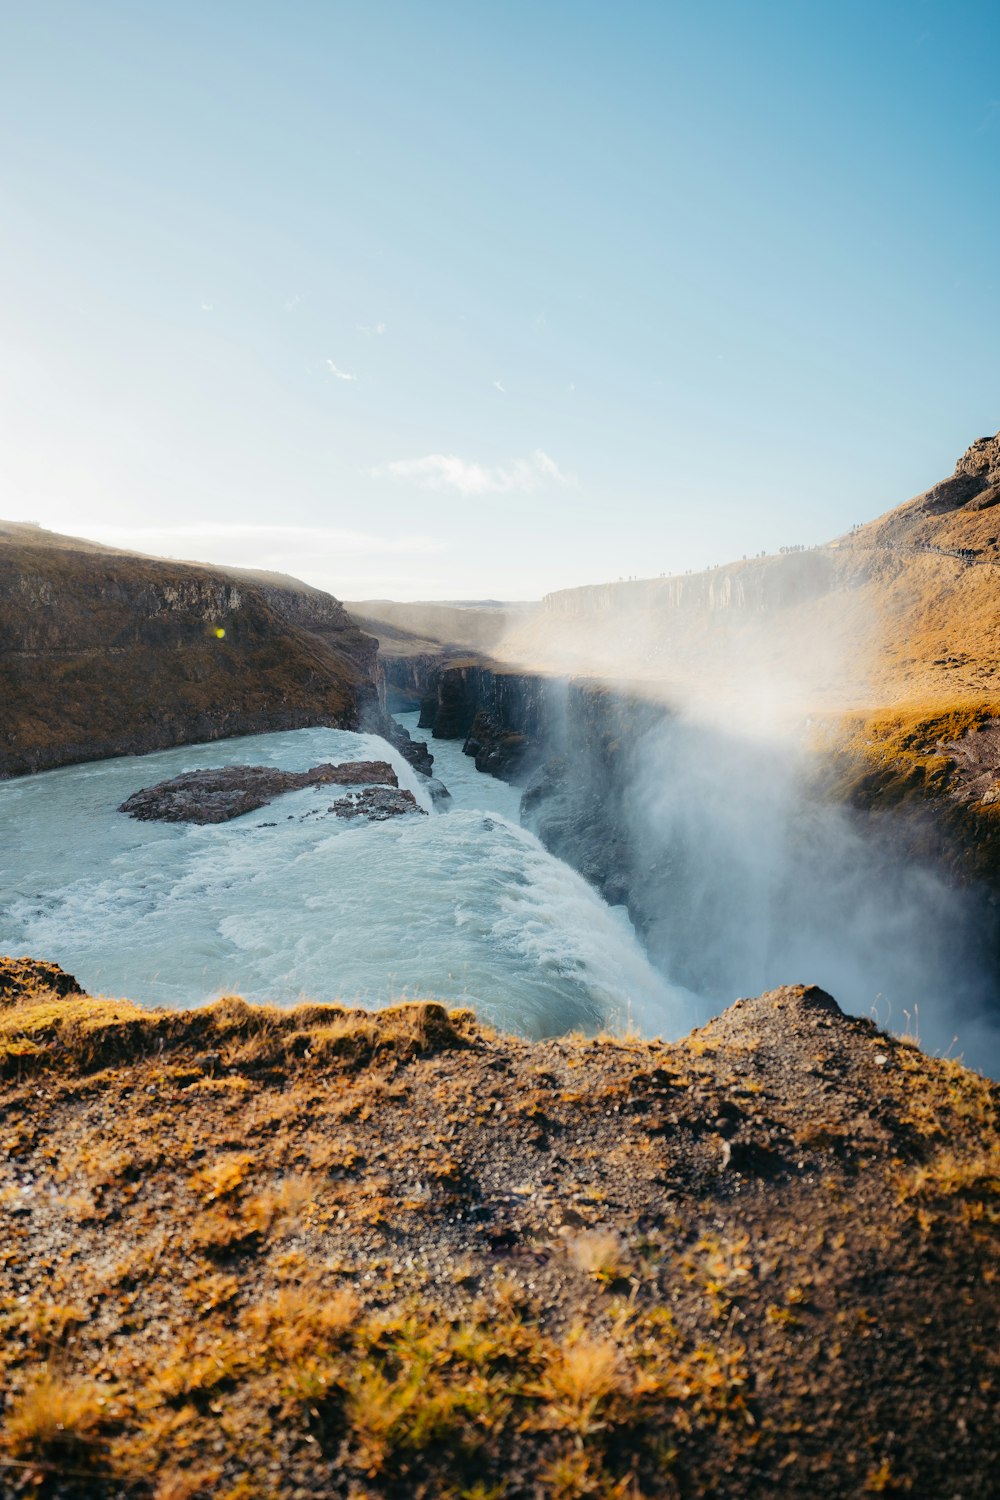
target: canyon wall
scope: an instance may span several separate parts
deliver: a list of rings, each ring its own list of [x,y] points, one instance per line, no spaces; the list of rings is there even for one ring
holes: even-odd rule
[[[582,872],[612,904],[627,903],[641,926],[641,910],[635,894],[644,887],[627,827],[625,796],[633,775],[634,748],[643,735],[670,714],[663,704],[644,696],[640,688],[508,670],[490,663],[467,661],[459,663],[440,662],[417,673],[422,692],[420,726],[437,738],[460,739],[479,770],[523,787],[522,818],[551,852]]]
[[[376,642],[353,624],[337,599],[288,577],[136,556],[25,525],[0,522],[0,775],[9,776],[71,763],[232,736],[324,724],[347,728],[380,727],[384,723]]]
[[[379,637],[384,651],[394,654],[398,649],[410,655],[422,649],[439,650],[444,647],[485,655],[494,652],[515,624],[529,620],[539,609],[538,603],[510,603],[494,600],[459,602],[434,601],[418,602],[400,602],[389,600],[350,601],[346,606],[351,616],[362,628]]]

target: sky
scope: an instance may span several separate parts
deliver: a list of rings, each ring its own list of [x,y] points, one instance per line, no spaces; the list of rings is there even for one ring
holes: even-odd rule
[[[846,0],[828,6],[784,0],[601,0],[281,0],[0,1],[0,514],[150,553],[287,570],[346,599],[528,599],[575,584],[676,572],[836,536],[943,478],[972,439],[1000,428],[1000,9],[994,0]]]

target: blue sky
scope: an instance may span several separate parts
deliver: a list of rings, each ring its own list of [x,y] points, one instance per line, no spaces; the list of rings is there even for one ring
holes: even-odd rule
[[[682,570],[840,533],[941,478],[971,439],[1000,427],[1000,10],[994,0],[896,3],[503,3],[367,0],[363,3],[7,0],[0,8],[0,490],[4,514],[154,552],[287,569],[347,598],[528,597],[575,583]]]

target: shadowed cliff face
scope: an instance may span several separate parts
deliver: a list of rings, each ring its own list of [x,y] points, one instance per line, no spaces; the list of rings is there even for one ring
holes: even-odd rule
[[[351,728],[380,717],[375,642],[350,622],[338,600],[289,578],[133,556],[27,526],[2,523],[0,537],[0,775],[13,775],[70,763],[243,734],[322,724]]]

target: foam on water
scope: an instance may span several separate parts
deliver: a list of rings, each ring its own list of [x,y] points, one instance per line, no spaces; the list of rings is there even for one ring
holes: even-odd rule
[[[300,770],[327,760],[386,759],[424,807],[432,807],[422,780],[381,738],[328,729],[311,729],[213,743],[63,769],[0,785],[0,950],[58,961],[92,991],[129,996],[142,1002],[184,1006],[227,992],[286,1005],[304,997],[377,1006],[401,997],[429,997],[472,1006],[487,1021],[534,1036],[632,1021],[646,1031],[677,1035],[694,1021],[684,992],[668,985],[649,965],[630,927],[569,867],[556,860],[516,821],[517,791],[476,772],[457,747],[434,745],[435,770],[454,793],[453,811],[374,824],[342,822],[327,811],[337,788],[303,788],[231,823],[203,827],[135,822],[116,811],[129,793],[189,769],[244,763]]]

